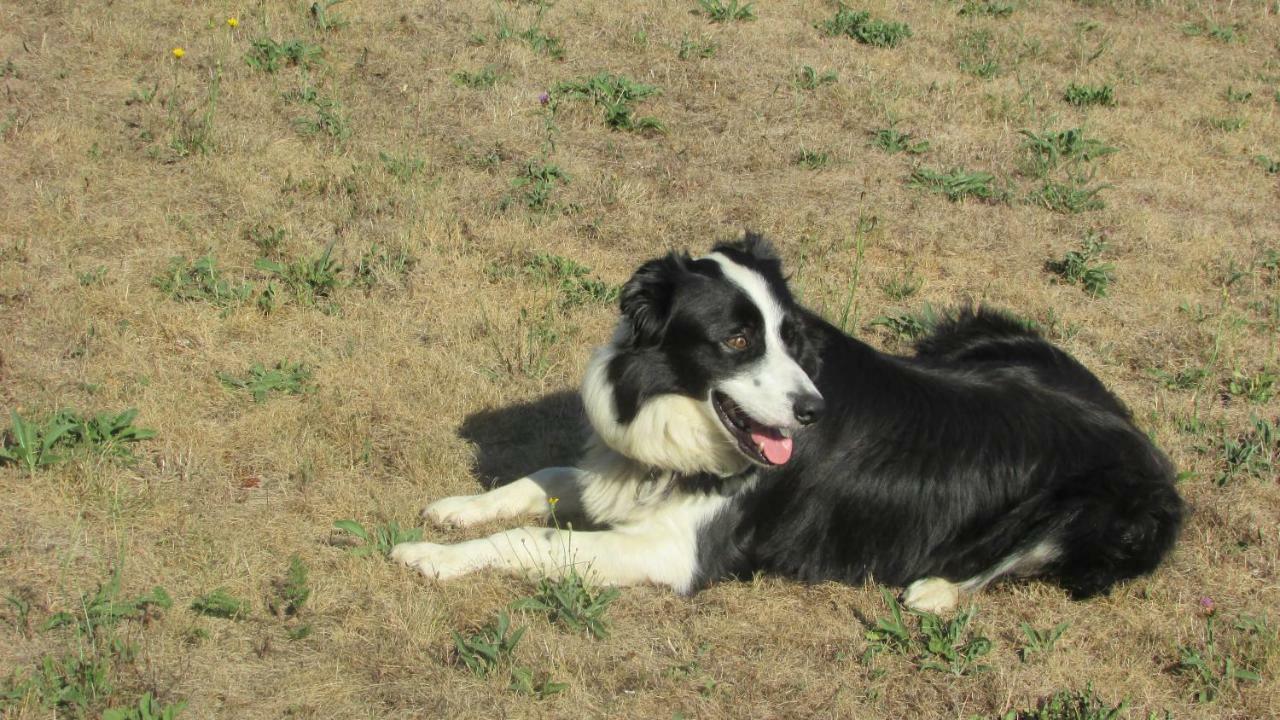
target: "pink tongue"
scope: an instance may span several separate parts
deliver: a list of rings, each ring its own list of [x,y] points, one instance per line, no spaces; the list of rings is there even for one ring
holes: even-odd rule
[[[782,436],[771,430],[752,430],[750,434],[752,439],[760,450],[765,459],[772,464],[777,465],[785,464],[791,458],[793,447],[792,438]]]

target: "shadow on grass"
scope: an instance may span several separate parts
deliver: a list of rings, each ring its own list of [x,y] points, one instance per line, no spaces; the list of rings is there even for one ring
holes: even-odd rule
[[[459,430],[459,435],[475,445],[476,451],[472,472],[488,489],[504,485],[541,468],[574,464],[588,432],[577,392],[560,391],[534,401],[502,408],[481,411],[468,416]]]

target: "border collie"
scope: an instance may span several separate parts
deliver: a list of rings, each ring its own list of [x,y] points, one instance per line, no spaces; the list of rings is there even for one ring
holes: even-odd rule
[[[973,592],[1004,576],[1047,576],[1079,599],[1106,592],[1118,581],[1151,572],[1175,543],[1183,513],[1170,461],[1133,422],[1129,411],[1081,364],[1021,323],[989,310],[961,310],[939,324],[909,358],[885,354],[845,334],[793,300],[772,246],[752,233],[699,259],[675,253],[644,263],[620,292],[621,318],[612,339],[591,360],[580,392],[592,432],[578,467],[550,467],[483,494],[438,500],[422,512],[433,523],[467,526],[528,514],[555,519],[555,527],[527,527],[457,544],[403,543],[391,555],[430,577],[447,579],[489,567],[544,576],[588,567],[600,582],[623,585],[650,582],[689,594],[718,579],[770,572],[804,581],[881,582],[905,587],[904,603],[918,611],[943,612],[955,606],[960,592]],[[573,517],[592,529],[561,528]]]

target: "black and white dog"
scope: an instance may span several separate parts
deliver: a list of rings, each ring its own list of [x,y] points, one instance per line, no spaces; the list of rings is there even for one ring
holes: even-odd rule
[[[1183,513],[1170,462],[1134,424],[1128,411],[1084,366],[1019,323],[991,311],[963,311],[939,325],[910,358],[887,355],[855,340],[793,301],[773,248],[755,235],[696,259],[675,253],[643,264],[621,291],[621,318],[611,342],[596,352],[587,369],[581,395],[593,432],[578,467],[547,468],[487,493],[442,499],[423,510],[430,521],[464,526],[527,514],[584,519],[592,529],[522,528],[459,544],[403,543],[392,556],[432,577],[449,578],[485,568],[554,575],[574,566],[609,584],[659,583],[688,594],[715,580],[765,571],[808,581],[860,582],[865,578],[906,587],[904,601],[911,608],[937,612],[953,608],[961,591],[973,592],[1002,576],[1047,576],[1079,598],[1107,592],[1117,581],[1153,571],[1175,542]]]

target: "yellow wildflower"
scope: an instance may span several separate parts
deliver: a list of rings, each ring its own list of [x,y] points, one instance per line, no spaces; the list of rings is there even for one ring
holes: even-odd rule
[[[185,50],[181,47],[175,47],[172,51],[172,55],[177,59],[181,59],[185,54]]]
[[[238,26],[239,22],[236,17],[229,17],[226,21],[226,23],[229,27],[234,29]]]

